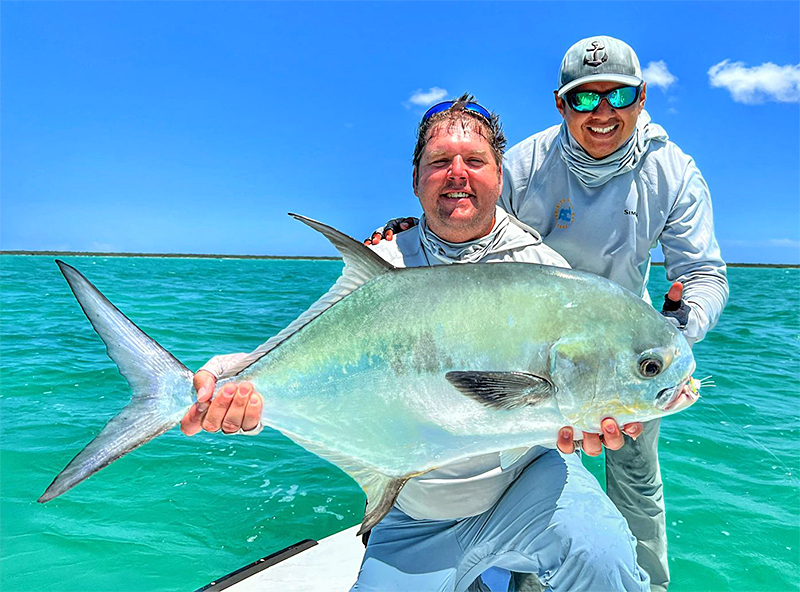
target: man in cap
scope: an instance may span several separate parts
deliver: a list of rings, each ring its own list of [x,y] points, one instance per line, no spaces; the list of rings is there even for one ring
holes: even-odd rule
[[[637,55],[628,44],[606,35],[580,40],[567,51],[560,68],[555,102],[564,122],[529,137],[509,150],[504,162],[504,188],[500,203],[507,211],[538,230],[546,243],[566,258],[572,267],[606,277],[650,301],[646,288],[650,265],[650,250],[661,242],[667,278],[674,283],[665,301],[664,313],[678,325],[691,345],[701,339],[717,322],[728,297],[726,270],[714,233],[710,192],[693,159],[682,152],[644,110],[646,90]],[[627,519],[636,540],[639,564],[650,574],[652,590],[666,590],[669,583],[663,493],[657,450],[659,419],[645,424],[643,435],[616,450],[606,450],[607,493]],[[599,454],[600,446],[583,444],[589,455]]]
[[[408,481],[390,512],[373,528],[354,590],[445,590],[458,591],[484,589],[476,580],[488,568],[495,566],[535,575],[536,583],[553,590],[648,590],[648,576],[636,565],[635,544],[625,521],[577,457],[539,446],[528,449],[483,455],[450,464]],[[515,261],[567,266],[562,257],[543,244],[537,234],[496,206],[502,187],[502,155],[506,142],[497,117],[466,96],[433,106],[421,119],[413,162],[413,188],[425,212],[416,228],[372,248],[397,267],[443,265],[476,262]],[[199,399],[180,424],[189,436],[201,430],[230,432],[257,429],[262,403],[249,384],[227,384],[212,401],[208,401],[216,379],[232,376],[258,358],[259,349],[250,354],[236,354],[214,358],[194,377]],[[458,314],[458,303],[453,303],[453,313]]]

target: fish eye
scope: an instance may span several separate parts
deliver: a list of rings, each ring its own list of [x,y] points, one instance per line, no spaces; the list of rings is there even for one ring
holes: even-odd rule
[[[645,357],[640,360],[639,365],[639,372],[643,378],[653,378],[659,374],[660,374],[663,368],[663,363],[660,359],[653,357]]]

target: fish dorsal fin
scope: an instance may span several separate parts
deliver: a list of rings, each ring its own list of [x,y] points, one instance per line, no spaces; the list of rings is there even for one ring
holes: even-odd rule
[[[446,379],[462,393],[489,407],[508,410],[523,406],[533,406],[548,400],[555,394],[555,387],[548,379],[525,372],[501,371],[451,371],[446,374]]]
[[[374,251],[360,242],[325,224],[297,214],[290,213],[289,215],[316,230],[325,236],[341,254],[351,277],[360,279],[362,284],[388,271],[396,269],[397,268],[382,258]]]
[[[342,254],[345,264],[342,274],[330,289],[295,320],[274,336],[254,350],[247,358],[247,367],[235,369],[231,374],[245,370],[300,330],[335,304],[370,280],[396,268],[372,250],[354,239],[325,224],[303,216],[289,213],[289,215],[322,233]],[[225,378],[231,376],[227,374],[218,378]]]

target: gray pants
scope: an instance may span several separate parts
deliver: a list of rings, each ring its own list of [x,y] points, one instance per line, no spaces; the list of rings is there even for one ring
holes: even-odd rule
[[[625,435],[625,445],[617,451],[606,450],[606,489],[608,495],[625,518],[632,533],[637,539],[637,563],[650,575],[652,592],[665,592],[670,581],[667,557],[667,545],[665,511],[662,482],[658,457],[658,445],[660,418],[644,424],[644,431],[635,441]]]
[[[650,589],[647,575],[637,566],[634,540],[623,518],[576,455],[561,456],[556,450],[547,450],[527,466],[492,508],[481,514],[457,520],[414,520],[395,508],[373,529],[353,592],[421,591],[432,592],[463,592],[487,569],[494,566],[516,572],[532,574],[539,585],[555,592],[581,592],[614,591],[645,592]]]
[[[606,450],[606,489],[609,497],[626,520],[632,533],[637,540],[637,563],[650,577],[651,592],[666,592],[670,580],[667,556],[667,542],[665,526],[665,515],[661,476],[657,450],[660,424],[660,418],[644,424],[644,431],[635,441],[625,435],[625,445],[617,451]],[[512,589],[521,592],[537,592],[542,589],[537,579],[528,574],[512,573]]]

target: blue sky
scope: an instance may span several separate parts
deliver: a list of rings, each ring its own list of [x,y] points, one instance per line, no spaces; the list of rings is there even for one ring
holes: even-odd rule
[[[453,97],[467,91],[501,115],[510,145],[560,121],[552,99],[560,59],[572,42],[597,33],[624,38],[637,51],[649,82],[647,110],[683,150],[694,157],[712,190],[717,236],[728,262],[800,263],[800,2],[383,2],[4,2],[0,4],[2,96],[0,150],[0,248],[6,249],[294,255],[335,255],[326,241],[286,215],[290,210],[319,219],[359,238],[390,217],[420,213],[411,188],[411,158],[416,124],[425,108],[423,98]]]

